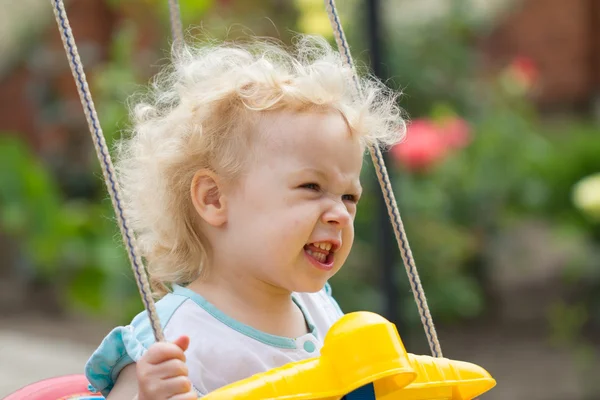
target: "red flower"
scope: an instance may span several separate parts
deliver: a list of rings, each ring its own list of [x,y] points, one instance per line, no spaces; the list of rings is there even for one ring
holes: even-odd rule
[[[439,127],[440,133],[448,146],[452,149],[460,149],[465,147],[469,144],[471,139],[470,126],[465,120],[457,117],[452,117],[450,118],[444,119]]]
[[[525,57],[517,57],[507,66],[501,75],[501,81],[509,92],[520,95],[524,95],[531,92],[531,91],[538,82],[540,74],[538,69],[534,62],[530,59]]]
[[[394,159],[410,171],[424,171],[444,158],[447,153],[448,147],[446,143],[442,138],[438,131],[438,127],[427,120],[416,120],[408,127],[406,140],[391,149],[391,153]]]
[[[539,71],[537,67],[534,62],[530,58],[524,57],[516,57],[511,64],[510,67],[516,79],[517,79],[527,87],[531,87],[536,81],[539,75]]]
[[[402,142],[392,148],[390,152],[395,161],[411,172],[422,172],[427,170],[440,162],[453,150],[457,150],[463,148],[469,144],[471,138],[470,127],[466,121],[457,117],[449,117],[438,123],[424,119],[418,119],[414,121],[408,126],[406,139]]]

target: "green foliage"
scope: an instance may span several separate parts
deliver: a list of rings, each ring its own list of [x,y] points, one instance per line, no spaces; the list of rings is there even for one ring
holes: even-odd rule
[[[5,233],[17,239],[20,244],[19,256],[26,259],[34,267],[35,280],[56,286],[63,295],[62,302],[76,308],[82,308],[96,314],[122,319],[133,310],[122,307],[123,298],[132,295],[132,291],[114,290],[123,287],[122,282],[129,268],[127,257],[118,241],[117,229],[112,217],[113,213],[109,201],[97,202],[64,199],[55,178],[35,156],[16,138],[9,136],[0,137],[0,207],[2,211],[0,227]]]
[[[208,11],[214,6],[215,0],[178,0],[177,3],[179,7],[183,25],[186,26],[190,24],[198,24],[206,13]],[[168,8],[170,1],[164,0],[106,0],[109,5],[117,10],[127,7],[134,10],[137,9],[142,12],[141,8],[154,10],[161,16],[164,21],[169,21],[169,8]]]

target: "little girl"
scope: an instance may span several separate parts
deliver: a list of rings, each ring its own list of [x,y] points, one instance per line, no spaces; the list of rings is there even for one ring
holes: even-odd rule
[[[394,94],[373,78],[359,78],[357,91],[349,68],[344,67],[340,56],[323,39],[299,37],[293,56],[274,43],[260,42],[244,45],[209,45],[198,48],[185,47],[176,53],[172,67],[160,74],[152,86],[152,94],[133,107],[131,136],[119,145],[117,169],[130,222],[137,235],[155,293],[160,299],[156,306],[168,342],[155,343],[146,313],[138,314],[128,326],[113,329],[86,364],[86,374],[92,385],[109,399],[193,399],[228,384],[287,363],[317,356],[329,327],[342,315],[327,283],[346,261],[354,239],[353,222],[361,193],[360,172],[367,145],[389,146],[400,140],[405,130]]]

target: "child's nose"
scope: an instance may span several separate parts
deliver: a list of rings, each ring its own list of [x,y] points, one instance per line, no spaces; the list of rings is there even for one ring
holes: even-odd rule
[[[339,226],[339,228],[343,228],[347,226],[352,223],[352,217],[344,203],[340,201],[335,203],[322,214],[322,222],[326,224]]]

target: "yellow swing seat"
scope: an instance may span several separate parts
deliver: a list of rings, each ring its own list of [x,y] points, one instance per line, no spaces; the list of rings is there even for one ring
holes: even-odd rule
[[[285,400],[339,400],[343,398],[390,400],[471,400],[492,388],[497,384],[487,371],[476,365],[470,363],[426,356],[420,356],[407,353],[395,326],[384,318],[376,314],[368,312],[354,312],[344,316],[332,326],[326,337],[319,357],[292,363],[251,377],[216,390],[205,396],[202,400],[253,400],[262,399]],[[350,396],[359,392],[365,393],[370,391],[370,395]]]

